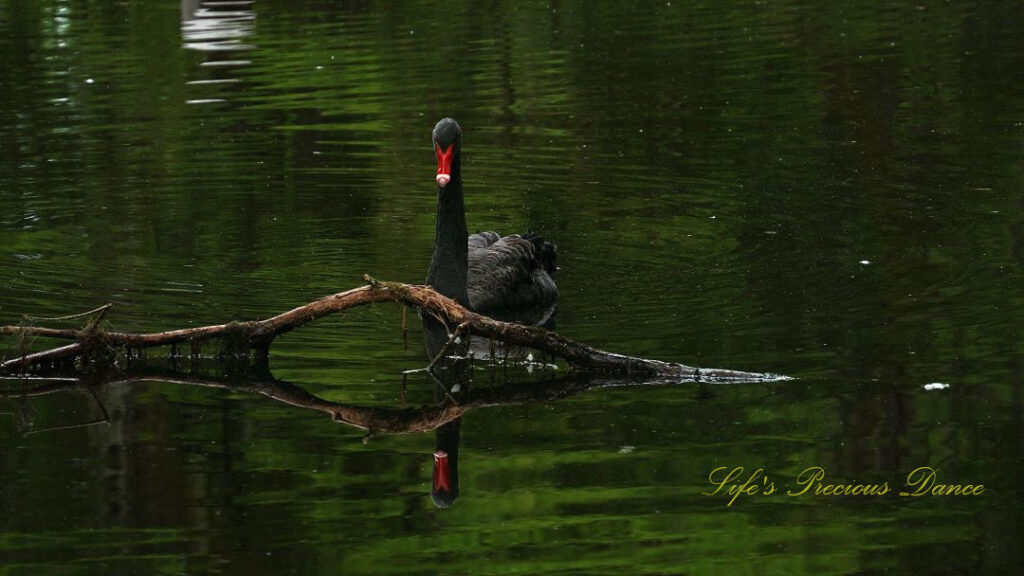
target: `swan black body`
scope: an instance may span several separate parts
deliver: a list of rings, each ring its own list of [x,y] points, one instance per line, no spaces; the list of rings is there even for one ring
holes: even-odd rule
[[[482,232],[469,236],[466,225],[461,168],[462,131],[456,120],[445,118],[436,125],[433,132],[433,144],[438,160],[437,185],[438,202],[434,252],[426,282],[439,292],[454,299],[473,311],[506,319],[515,319],[521,313],[527,318],[538,317],[531,310],[550,309],[557,299],[558,291],[552,276],[556,268],[556,246],[533,234],[500,237],[496,232]]]

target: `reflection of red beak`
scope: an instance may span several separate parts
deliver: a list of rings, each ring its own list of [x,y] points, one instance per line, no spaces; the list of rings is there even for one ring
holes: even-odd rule
[[[438,167],[437,171],[436,180],[439,186],[443,188],[448,184],[451,179],[451,165],[454,148],[454,142],[446,150],[442,150],[439,144],[435,144],[438,163]]]
[[[443,490],[447,492],[451,492],[449,469],[449,458],[447,452],[438,449],[434,454],[433,487],[433,491],[436,492]]]

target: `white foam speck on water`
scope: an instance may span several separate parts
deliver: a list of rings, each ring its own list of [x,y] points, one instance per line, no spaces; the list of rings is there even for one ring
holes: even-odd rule
[[[250,65],[252,61],[246,60],[222,60],[218,61],[209,61],[203,62],[199,65],[205,67],[218,66],[243,66]]]

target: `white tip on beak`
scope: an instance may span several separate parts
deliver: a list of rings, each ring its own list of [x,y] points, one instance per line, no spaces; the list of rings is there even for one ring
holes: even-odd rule
[[[450,174],[439,174],[435,177],[437,182],[440,187],[443,188],[449,183],[450,179]]]

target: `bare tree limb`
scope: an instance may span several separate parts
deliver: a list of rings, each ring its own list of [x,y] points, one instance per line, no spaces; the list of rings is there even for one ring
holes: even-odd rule
[[[76,343],[35,353],[25,355],[0,363],[0,371],[10,371],[16,368],[20,368],[25,369],[30,366],[46,362],[50,362],[55,360],[72,357],[84,349],[81,343]]]
[[[63,331],[27,326],[0,326],[0,334],[17,334],[79,340],[76,344],[15,358],[0,365],[0,372],[23,371],[29,366],[85,353],[99,345],[128,347],[136,349],[184,343],[197,343],[213,339],[232,341],[237,346],[264,347],[276,337],[322,317],[352,308],[378,302],[395,301],[436,316],[448,325],[465,326],[469,333],[515,345],[533,348],[562,358],[577,370],[592,373],[618,374],[641,377],[657,376],[702,381],[769,381],[789,379],[781,375],[718,369],[705,369],[674,363],[632,357],[596,349],[543,328],[499,321],[471,311],[426,286],[376,280],[366,275],[368,285],[325,297],[264,320],[231,323],[152,333],[105,332],[98,329],[95,322],[83,331]]]

